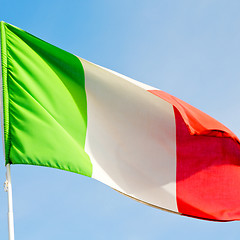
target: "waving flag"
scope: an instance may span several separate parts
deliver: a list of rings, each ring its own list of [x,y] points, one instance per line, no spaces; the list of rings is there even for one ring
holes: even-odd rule
[[[227,128],[211,117],[183,101],[164,92],[82,59],[45,42],[9,24],[1,22],[1,44],[4,133],[5,159],[6,164],[27,164],[51,167],[73,172],[97,179],[124,194],[149,205],[185,215],[204,219],[225,221],[240,219],[240,150],[239,139]]]

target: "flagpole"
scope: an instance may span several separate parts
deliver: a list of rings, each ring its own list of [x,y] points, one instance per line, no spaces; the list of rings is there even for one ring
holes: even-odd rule
[[[9,240],[14,240],[14,226],[13,209],[12,191],[11,175],[10,166],[10,164],[7,164],[6,167],[6,179],[5,186],[6,190],[8,193],[8,226],[9,236]]]
[[[4,189],[7,193],[8,191],[8,226],[9,236],[9,240],[14,240],[14,226],[13,209],[12,190],[10,164],[7,164],[6,167],[6,180],[4,185]],[[0,28],[0,105],[1,121],[2,141],[3,150],[4,158],[5,161],[5,150],[4,131],[4,125],[3,120],[4,116],[3,111],[3,92],[2,85],[3,87],[2,77],[3,73],[2,64],[2,37],[4,30],[3,22],[1,22],[0,25],[1,25]]]

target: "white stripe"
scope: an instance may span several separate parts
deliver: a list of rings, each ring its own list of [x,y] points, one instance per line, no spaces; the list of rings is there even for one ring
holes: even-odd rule
[[[176,193],[176,130],[173,106],[145,90],[146,86],[140,84],[135,81],[86,61],[81,59],[85,73],[87,99],[88,123],[86,142],[85,149],[89,155],[93,165],[93,173],[92,177],[126,194],[145,202],[177,212]]]
[[[121,74],[109,69],[103,67],[95,64],[97,66],[115,75],[120,77],[121,78],[130,82],[146,90],[160,90],[156,88],[143,83],[130,78],[126,76]]]

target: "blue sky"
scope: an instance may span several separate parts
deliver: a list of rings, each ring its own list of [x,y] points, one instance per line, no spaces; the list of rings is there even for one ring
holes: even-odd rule
[[[240,1],[234,0],[203,0],[199,1],[183,0],[150,0],[146,1],[122,0],[83,1],[79,0],[57,1],[1,0],[0,9],[0,19],[17,26],[53,44],[88,60],[168,92],[184,100],[219,120],[240,136],[239,132],[240,112],[239,114],[240,88],[240,17],[239,13]],[[95,239],[102,240],[111,239],[118,240],[193,239],[239,239],[239,222],[217,223],[193,219],[168,213],[146,206],[119,194],[105,185],[87,177],[54,169],[31,166],[12,166],[12,173],[16,239],[32,240],[73,239]],[[0,239],[7,239],[7,194],[0,187]],[[0,178],[0,186],[5,180],[5,168],[1,149]]]

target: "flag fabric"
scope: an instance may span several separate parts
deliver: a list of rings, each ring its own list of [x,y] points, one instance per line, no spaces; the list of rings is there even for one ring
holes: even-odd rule
[[[240,150],[239,139],[226,127],[211,117],[183,101],[164,92],[87,61],[47,43],[22,30],[7,23],[1,22],[1,51],[3,106],[3,120],[5,163],[38,165],[60,169],[84,175],[98,180],[118,191],[145,204],[177,213],[193,217],[211,220],[226,221],[240,219]]]

